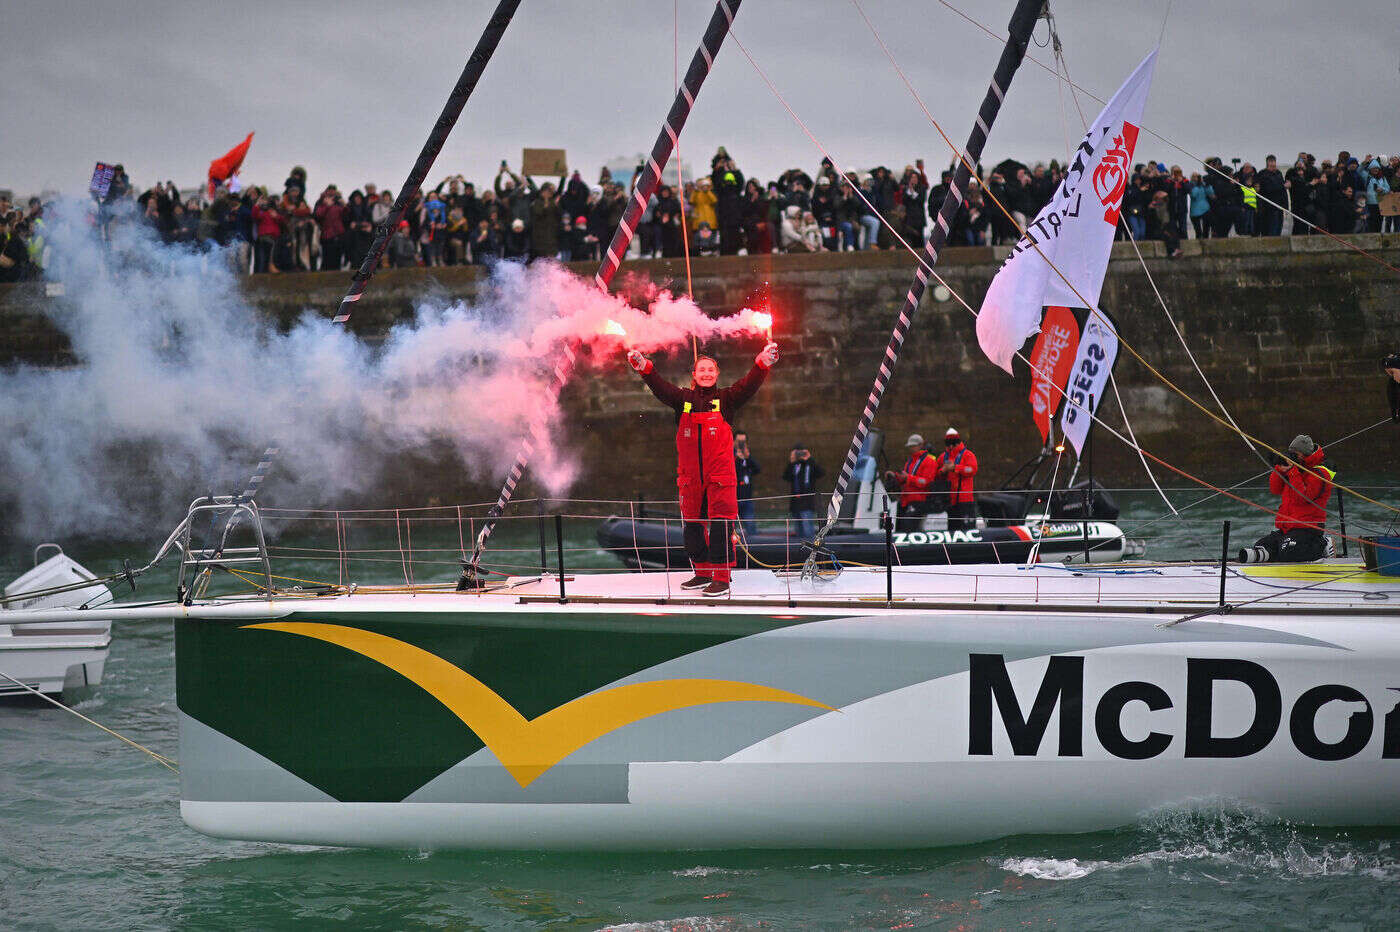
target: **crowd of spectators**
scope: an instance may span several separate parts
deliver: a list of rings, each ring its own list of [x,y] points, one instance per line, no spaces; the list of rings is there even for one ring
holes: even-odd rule
[[[664,183],[650,200],[637,227],[632,254],[649,257],[838,251],[919,247],[937,216],[953,176],[951,167],[932,185],[920,158],[896,173],[885,166],[843,173],[824,159],[814,177],[796,167],[767,182],[747,177],[722,146],[710,160],[710,172],[676,187]],[[1270,236],[1288,233],[1388,231],[1400,230],[1400,217],[1381,215],[1381,199],[1399,183],[1400,155],[1357,158],[1342,150],[1335,160],[1318,160],[1304,152],[1284,171],[1270,154],[1261,169],[1241,160],[1212,158],[1188,176],[1180,166],[1148,161],[1135,166],[1124,193],[1119,239],[1164,240],[1169,255],[1178,255],[1181,239],[1233,236]],[[503,162],[489,185],[479,186],[460,175],[450,175],[431,189],[417,191],[390,239],[382,262],[388,266],[436,266],[545,258],[598,261],[619,223],[642,169],[618,180],[605,167],[591,184],[577,170],[552,182],[523,177]],[[101,223],[145,222],[167,243],[233,246],[237,264],[258,273],[360,267],[394,202],[393,192],[369,183],[347,195],[331,183],[310,201],[307,171],[295,166],[278,192],[257,186],[240,189],[237,178],[211,195],[183,196],[172,181],[137,192],[119,165],[111,187],[101,204]],[[948,245],[1008,244],[1050,199],[1064,177],[1059,161],[1029,165],[1009,159],[978,173],[950,226]],[[34,249],[43,208],[34,200],[26,214],[0,200],[0,280],[14,280],[22,250],[32,271],[43,248]]]
[[[42,267],[45,244],[44,208],[38,196],[29,198],[25,208],[12,203],[8,197],[0,195],[0,283],[15,282],[38,276]]]

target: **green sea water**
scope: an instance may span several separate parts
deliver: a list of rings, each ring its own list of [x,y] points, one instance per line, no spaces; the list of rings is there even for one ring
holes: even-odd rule
[[[0,704],[0,929],[345,928],[738,930],[807,928],[934,929],[1225,928],[1400,929],[1400,829],[1324,829],[1276,821],[1260,813],[1208,804],[1153,813],[1116,831],[1076,836],[1018,836],[971,846],[911,851],[668,852],[637,854],[493,853],[327,849],[226,841],[204,837],[185,827],[178,816],[178,777],[78,719],[41,702]],[[75,709],[164,754],[177,757],[172,634],[168,624],[146,621],[115,630],[104,682]],[[1269,522],[1219,500],[1188,511],[1192,521],[1154,520],[1164,509],[1154,495],[1123,495],[1125,530],[1148,541],[1149,555],[1165,558],[1218,557],[1221,518],[1234,518],[1236,541],[1263,533]],[[68,552],[96,572],[107,572],[124,557],[146,557],[157,541],[76,543]],[[612,557],[592,549],[591,525],[579,520],[566,530],[571,563],[613,566]],[[1382,530],[1388,521],[1379,508],[1348,502],[1351,530]],[[0,555],[0,579],[11,580],[30,565],[27,542]],[[525,554],[537,545],[532,526],[504,530],[501,544]],[[157,572],[141,581],[140,597],[166,597],[174,578]],[[402,579],[396,559],[378,569],[384,583]],[[299,571],[324,576],[326,567],[308,561]],[[448,564],[433,573],[444,580],[455,576]],[[1173,499],[1184,504],[1200,496],[1182,491]]]

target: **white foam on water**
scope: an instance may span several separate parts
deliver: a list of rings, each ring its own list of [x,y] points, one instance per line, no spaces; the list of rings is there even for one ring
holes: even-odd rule
[[[1009,858],[1000,862],[999,866],[1008,872],[1037,879],[1054,881],[1078,879],[1086,876],[1102,868],[1113,866],[1112,862],[1102,861],[1081,861],[1074,858],[1065,859],[1047,858]]]
[[[733,918],[692,916],[688,917],[640,922],[625,923],[600,927],[607,932],[728,932],[747,927]]]
[[[739,876],[752,875],[755,871],[707,866],[697,866],[690,868],[675,871],[671,874],[676,877],[691,878],[701,878],[715,876]]]
[[[1155,847],[1115,859],[1085,859],[1050,855],[992,858],[987,861],[1010,873],[1045,881],[1077,880],[1098,873],[1195,863],[1200,874],[1218,884],[1235,883],[1234,878],[1206,873],[1205,866],[1231,869],[1245,874],[1301,879],[1362,875],[1383,881],[1400,880],[1400,859],[1390,853],[1391,843],[1382,842],[1372,850],[1346,839],[1307,837],[1307,831],[1253,808],[1222,801],[1205,800],[1144,814],[1137,827]]]

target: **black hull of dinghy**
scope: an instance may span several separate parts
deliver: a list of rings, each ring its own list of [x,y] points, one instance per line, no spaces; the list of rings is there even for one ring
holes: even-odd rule
[[[1041,537],[1038,562],[1082,562],[1087,548],[1090,562],[1111,562],[1123,558],[1125,540],[1120,530],[1111,524],[1091,521],[1086,545],[1084,526],[1077,522],[1058,522],[1041,525],[1017,525],[961,531],[930,531],[900,532],[893,535],[895,565],[951,565],[1001,563],[1023,563],[1030,559],[1037,537]],[[598,528],[597,542],[632,569],[685,569],[690,566],[684,548],[682,523],[677,519],[612,517]],[[809,553],[809,544],[796,534],[764,532],[745,536],[735,549],[738,568],[772,568],[801,566]],[[823,545],[840,563],[884,566],[887,562],[885,534],[836,527],[827,537]]]

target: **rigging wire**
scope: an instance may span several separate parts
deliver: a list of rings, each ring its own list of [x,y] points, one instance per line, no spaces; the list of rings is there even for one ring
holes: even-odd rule
[[[71,714],[147,755],[170,771],[178,774],[179,770],[175,759],[164,756],[108,727],[103,725],[0,670],[0,676],[30,693]]]
[[[1287,205],[1277,203],[1257,193],[1258,199],[1275,207],[1307,226],[1317,233],[1335,241],[1347,249],[1354,251],[1393,272],[1400,274],[1400,268],[1361,247],[1319,227],[1290,210]],[[1242,187],[1241,183],[1229,173],[1206,164],[1204,159],[1179,144],[1144,125],[1140,129],[1170,147],[1175,149],[1236,186]],[[952,5],[948,0],[938,0],[939,3],[998,42],[1005,41],[1004,37],[1000,36],[993,30]],[[1071,86],[1102,105],[1107,102],[1086,89],[1071,82]],[[1050,67],[1028,54],[1025,58],[1046,71],[1053,71]]]
[[[1122,443],[1136,449],[1162,466],[1199,485],[1275,517],[1279,515],[1278,510],[1240,497],[1170,463],[1139,445],[1134,444],[1096,414],[1089,413],[1089,417]],[[931,277],[948,290],[951,296],[975,318],[980,314],[903,238],[895,227],[864,195],[859,188],[852,186],[853,191],[890,232],[892,237],[908,252]],[[734,43],[801,130],[825,156],[835,164],[845,164],[836,161],[795,112],[737,36],[731,33]],[[1333,486],[1352,493],[1356,497],[1382,508],[1400,514],[1400,510],[1370,498],[1332,481]],[[1022,352],[1016,351],[1015,357],[1026,363],[1031,370],[1047,378]],[[1360,542],[1359,538],[1346,535],[1346,539]],[[1199,407],[1199,403],[1186,397]],[[1259,442],[1269,450],[1273,448]]]
[[[1215,403],[1236,433],[1240,435],[1251,452],[1267,465],[1267,460],[1252,443],[1246,433],[1241,429],[1216,392],[1212,384],[1203,371],[1174,318],[1141,252],[1136,239],[1127,226],[1125,217],[1120,213],[1117,221],[1120,228],[1124,230],[1142,269],[1167,319],[1171,329],[1176,336],[1197,374],[1205,385]],[[1080,116],[1082,126],[1081,131],[1087,131],[1088,123],[1081,108],[1069,73],[1067,60],[1064,56],[1056,25],[1052,17],[1049,23],[1055,40],[1053,44],[1056,60],[1057,87],[1060,69],[1063,68],[1065,82],[1069,84],[1071,97]],[[1164,34],[1166,23],[1164,18],[1162,29]]]
[[[1222,426],[1226,426],[1230,428],[1240,435],[1245,438],[1247,444],[1252,442],[1274,454],[1284,458],[1283,452],[1275,448],[1263,440],[1248,433],[1239,428],[1232,420],[1223,420],[1186,392],[1153,365],[1128,341],[1119,334],[1119,341],[1121,346],[1127,349],[1134,358],[1155,377],[1194,407],[1209,418]],[[919,104],[925,115],[937,131],[944,141],[955,154],[958,159],[975,175],[975,169],[969,162],[965,153],[958,148],[946,134],[937,120],[933,117],[904,72],[895,59],[860,5],[859,0],[852,0],[858,11],[886,55],[906,86]],[[1083,306],[1102,319],[1110,326],[1112,326],[1111,322],[1107,321],[1099,310],[1081,294],[1058,267],[1044,253],[1040,248],[1039,244],[1032,241],[1030,244],[1047,264],[1059,277],[1072,292],[1083,302]],[[983,192],[997,207],[1007,218],[1012,225],[1020,232],[1024,235],[1024,230],[1014,217],[1007,207],[993,194],[989,188],[983,186]],[[1384,509],[1400,514],[1400,510],[1394,507],[1375,500],[1359,493],[1354,490],[1338,484],[1334,483],[1335,487],[1344,489],[1361,499]],[[932,273],[932,269],[923,260],[909,245],[903,238],[896,235],[896,239],[919,260],[921,264]],[[1090,412],[1085,412],[1088,413],[1092,420],[1108,427],[1102,420]],[[974,313],[974,317],[978,316],[977,312],[972,310],[960,297],[958,301]],[[745,54],[756,69],[758,67],[751,57],[745,50]],[[804,125],[799,121],[807,135],[816,142]],[[1256,450],[1255,452],[1267,466],[1267,460]],[[770,89],[777,93],[776,88],[768,81]],[[938,280],[952,291],[952,290],[940,277]],[[788,110],[796,120],[796,116],[788,106]],[[856,193],[864,200],[866,200],[857,189]],[[1155,459],[1159,459],[1148,452],[1148,455]],[[1116,436],[1122,439],[1121,435],[1114,432]],[[1025,357],[1018,353],[1018,357],[1024,359]],[[1076,87],[1071,81],[1071,87]],[[784,100],[784,105],[786,108],[786,103]],[[1041,67],[1045,67],[1042,63]],[[886,222],[886,226],[890,225]],[[1178,331],[1179,339],[1180,335]]]
[[[1051,42],[1056,64],[1055,72],[1057,93],[1066,153],[1066,166],[1070,161],[1071,148],[1069,134],[1069,124],[1064,106],[1064,87],[1069,81],[1068,67],[1063,55],[1062,44],[1053,12],[1047,6],[1045,16],[1049,25]],[[1130,438],[1136,447],[1138,442],[1119,390],[1114,373],[1110,370],[1108,380]],[[1139,449],[1138,457],[1150,481],[1171,513],[1176,515],[1177,509],[1162,490],[1151,468]],[[1081,123],[1087,125],[1083,112],[1071,90],[1071,97],[1080,117]],[[1060,71],[1063,66],[1063,77]]]
[[[679,138],[677,138],[674,151],[677,175],[677,199],[680,209],[681,229],[686,272],[686,294],[693,302],[693,285],[691,264],[689,251],[688,226],[685,204],[683,174]],[[678,0],[673,0],[673,95],[679,90],[678,66]],[[698,338],[692,333],[693,362],[698,364]]]

